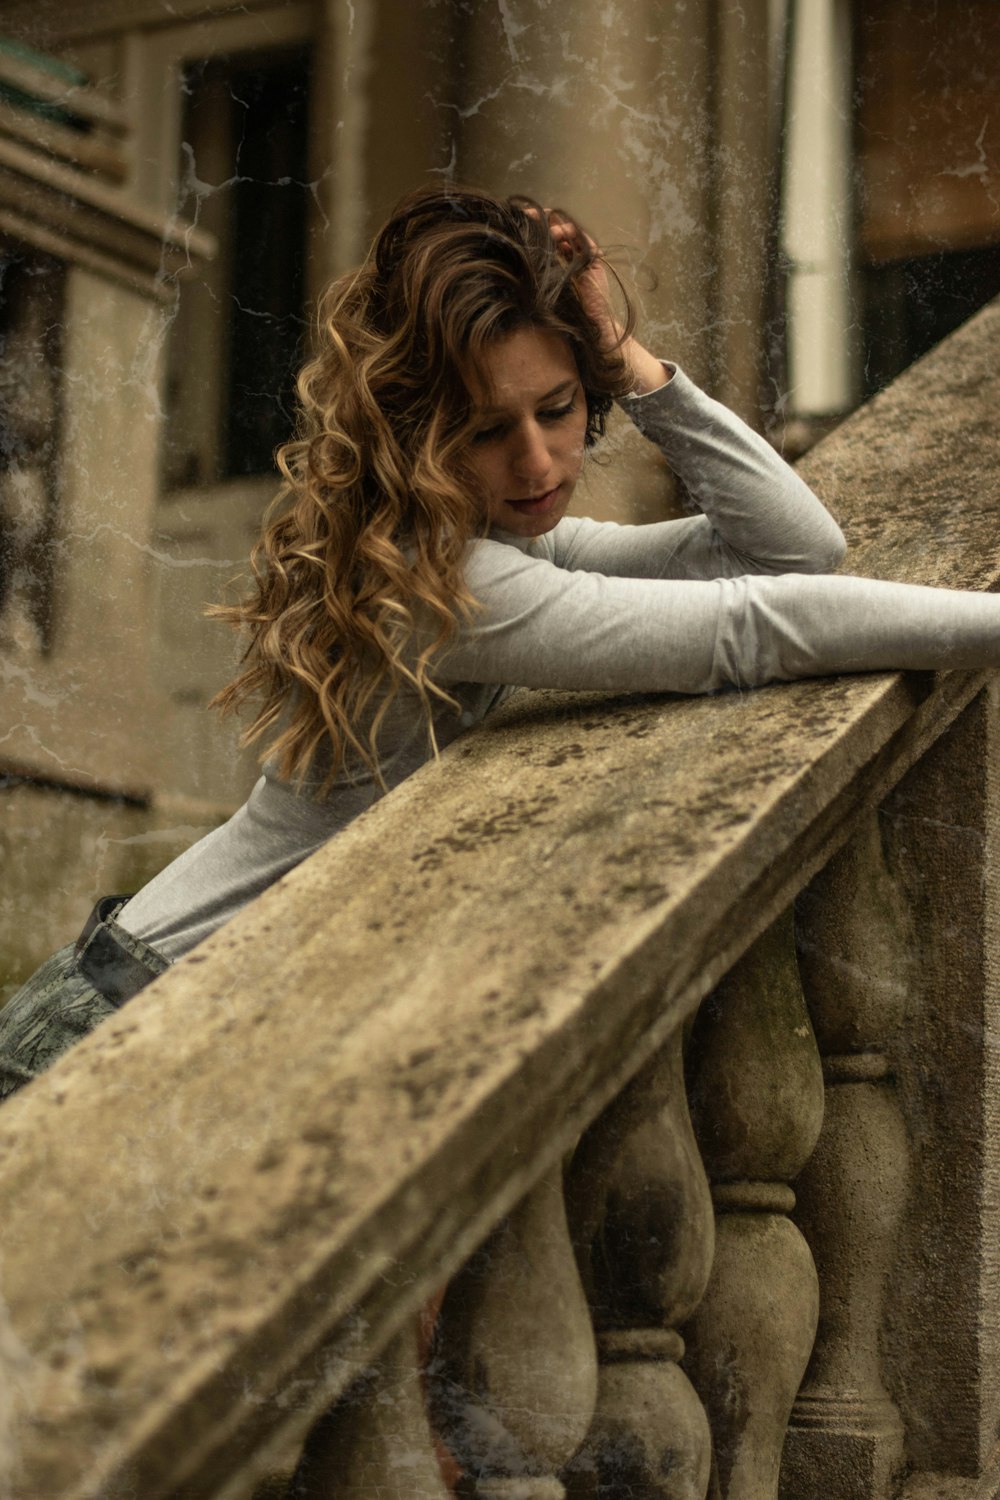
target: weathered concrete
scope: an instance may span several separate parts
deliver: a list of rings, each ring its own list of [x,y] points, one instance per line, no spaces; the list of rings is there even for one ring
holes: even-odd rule
[[[885,865],[877,815],[872,815],[849,843],[812,882],[795,907],[800,970],[823,1057],[825,1109],[819,1144],[796,1181],[796,1217],[814,1251],[822,1291],[819,1326],[808,1370],[792,1414],[782,1462],[782,1495],[794,1500],[809,1494],[816,1474],[822,1474],[828,1500],[879,1500],[892,1492],[905,1464],[904,1427],[882,1374],[880,1348],[884,1323],[885,1290],[894,1269],[902,1216],[910,1187],[908,1141],[886,1052],[887,1040],[900,1030],[911,988],[912,929],[904,902]],[[904,1344],[913,1320],[898,1329]]]
[[[905,1420],[911,1459],[919,1468],[968,1475],[993,1470],[996,1494],[1000,1489],[1000,1162],[1000,788],[1000,693],[996,684],[964,713],[947,737],[905,777],[887,802],[882,819],[887,858],[914,919],[913,982],[908,988],[905,1017],[889,1038],[889,1051],[912,1154],[912,1186],[889,1292],[889,1335],[883,1342],[887,1374]]]
[[[859,810],[877,803],[980,686],[980,676],[887,675],[785,686],[702,701],[533,694],[512,703],[497,720],[411,780],[142,995],[0,1113],[3,1291],[9,1327],[3,1350],[19,1470],[12,1494],[62,1500],[134,1489],[146,1499],[245,1493],[245,1473],[225,1486],[269,1431],[285,1440],[363,1365],[569,1143],[850,832]],[[810,471],[864,544],[858,559],[874,571],[980,586],[1000,578],[986,493],[999,462],[996,306],[810,457]]]
[[[787,1216],[796,1201],[789,1184],[809,1160],[819,1135],[825,1103],[822,1070],[797,965],[791,912],[772,924],[702,1006],[691,1029],[686,1066],[693,1121],[712,1187],[716,1211],[716,1250],[706,1294],[683,1331],[688,1346],[684,1364],[708,1411],[721,1495],[734,1499],[776,1496],[789,1416],[813,1346],[819,1310],[819,1285],[811,1247]],[[813,1490],[804,1486],[800,1500],[812,1500]]]
[[[571,1485],[570,1494],[641,1494],[661,1500],[704,1500],[710,1473],[713,1440],[705,1410],[680,1362],[686,1350],[680,1328],[702,1301],[710,1276],[716,1239],[711,1193],[692,1126],[685,1092],[682,1033],[679,1029],[612,1102],[576,1147],[567,1179],[568,1213],[601,1358],[595,1420],[570,1469],[580,1488]]]
[[[465,1473],[477,1475],[477,1495],[502,1500],[564,1500],[559,1476],[586,1437],[594,1414],[598,1383],[597,1351],[593,1325],[570,1238],[564,1199],[562,1161],[558,1161],[497,1227],[446,1288],[435,1333],[435,1356],[428,1386],[433,1423]]]

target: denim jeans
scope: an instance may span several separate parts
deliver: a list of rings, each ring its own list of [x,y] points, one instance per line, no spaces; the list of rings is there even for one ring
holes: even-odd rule
[[[69,1048],[168,967],[168,962],[155,950],[120,927],[113,918],[129,897],[113,896],[99,900],[76,943],[60,949],[21,987],[0,1011],[0,1101],[39,1074]]]

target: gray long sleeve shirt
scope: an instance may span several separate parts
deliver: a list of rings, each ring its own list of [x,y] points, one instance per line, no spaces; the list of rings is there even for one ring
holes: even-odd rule
[[[567,516],[547,534],[529,541],[497,530],[468,546],[467,581],[481,609],[435,663],[435,677],[457,699],[459,712],[440,704],[434,709],[435,733],[441,748],[484,717],[514,686],[698,693],[836,671],[1000,665],[1000,598],[823,574],[841,560],[845,546],[839,528],[815,496],[765,441],[676,370],[664,388],[622,404],[634,422],[660,448],[702,512],[689,518],[636,527]],[[323,801],[316,796],[317,780],[297,791],[268,764],[243,808],[179,858],[130,901],[117,919],[172,962],[371,805],[379,794],[369,777],[341,778]],[[398,694],[380,737],[383,776],[390,787],[413,773],[431,754],[423,708],[412,694]]]

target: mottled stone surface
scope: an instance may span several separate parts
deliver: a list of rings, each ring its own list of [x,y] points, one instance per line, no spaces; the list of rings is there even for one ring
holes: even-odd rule
[[[553,1160],[847,835],[858,807],[877,801],[977,689],[979,677],[880,674],[691,700],[529,694],[407,783],[170,972],[0,1113],[3,1326],[0,1353],[12,1411],[11,1494],[42,1497],[213,1495],[267,1429],[285,1436],[347,1381]],[[992,308],[809,457],[809,472],[858,545],[854,566],[887,575],[983,587],[999,578],[996,511],[999,308]]]
[[[910,1461],[920,1470],[961,1475],[994,1473],[990,1497],[1000,1493],[1000,1158],[1000,807],[996,774],[1000,768],[1000,693],[995,682],[901,782],[883,807],[880,822],[886,858],[910,913],[914,935],[903,1013],[888,1033],[888,1053],[911,1152],[911,1184],[888,1293],[882,1349],[885,1373],[904,1417]]]

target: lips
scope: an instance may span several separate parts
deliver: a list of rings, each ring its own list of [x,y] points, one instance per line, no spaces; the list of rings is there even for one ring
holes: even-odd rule
[[[553,506],[558,498],[562,485],[558,485],[552,489],[538,496],[507,500],[505,503],[518,512],[522,514],[530,515],[543,514]]]

